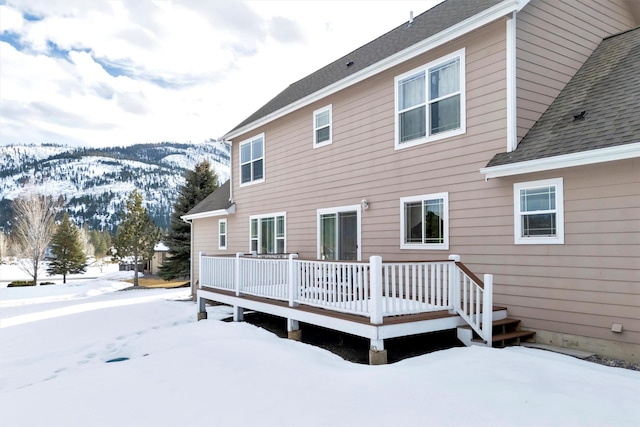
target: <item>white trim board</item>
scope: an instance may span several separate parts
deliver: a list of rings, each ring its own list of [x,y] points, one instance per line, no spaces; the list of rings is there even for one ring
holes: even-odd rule
[[[480,173],[484,175],[486,179],[552,170],[607,162],[621,160],[636,158],[640,157],[640,142],[628,144],[592,150],[551,157],[507,164],[490,167],[481,168]]]
[[[185,221],[189,221],[191,220],[205,218],[219,216],[223,216],[235,213],[235,203],[229,207],[230,208],[211,211],[202,212],[189,215],[184,215],[180,218]]]

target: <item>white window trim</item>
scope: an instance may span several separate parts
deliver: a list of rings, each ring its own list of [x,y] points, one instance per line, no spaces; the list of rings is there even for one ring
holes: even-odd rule
[[[249,253],[251,253],[251,223],[254,218],[259,220],[263,218],[275,218],[279,216],[284,217],[284,253],[287,253],[287,220],[286,211],[284,212],[279,212],[266,214],[252,215],[249,216],[249,244],[248,248]],[[259,236],[257,241],[260,242],[260,229],[258,229]]]
[[[313,147],[314,149],[322,147],[328,145],[332,144],[333,140],[332,139],[333,130],[332,111],[332,104],[324,107],[313,112]],[[316,116],[321,113],[326,111],[330,112],[329,113],[329,138],[327,141],[323,141],[319,143],[317,141],[317,132],[318,128],[316,126]]]
[[[221,250],[226,250],[227,248],[228,240],[227,242],[228,236],[228,228],[227,219],[219,219],[218,224],[218,249]],[[221,234],[221,226],[224,222],[225,228],[225,232]],[[221,246],[221,238],[223,234],[224,236],[225,244]]]
[[[414,196],[402,197],[400,200],[400,249],[437,250],[449,250],[449,230],[450,226],[449,221],[449,192],[443,192],[441,193],[437,193]],[[406,243],[405,234],[406,229],[405,208],[405,204],[409,202],[423,202],[426,200],[432,200],[434,199],[442,199],[444,210],[443,216],[444,224],[444,239],[443,243],[437,244],[411,243]]]
[[[514,244],[518,245],[527,244],[564,244],[564,209],[563,178],[550,179],[518,183],[513,183],[514,211]],[[549,187],[556,186],[556,218],[557,236],[522,237],[521,233],[522,227],[520,207],[520,190],[530,188]]]
[[[317,238],[316,243],[317,249],[317,259],[321,260],[321,250],[320,246],[321,238],[321,215],[336,213],[357,211],[357,261],[362,261],[362,246],[361,242],[362,234],[361,209],[361,204],[357,205],[352,205],[329,208],[317,209]]]
[[[239,163],[238,174],[238,180],[240,184],[240,187],[248,186],[264,182],[266,177],[266,147],[265,134],[261,133],[243,141],[239,143],[238,148],[238,159]],[[256,180],[252,180],[243,184],[242,179],[242,146],[248,143],[252,143],[254,141],[260,138],[262,139],[262,145],[263,153],[262,157],[263,167],[263,178]]]
[[[397,150],[412,147],[426,143],[448,138],[466,133],[466,84],[465,47],[459,50],[430,62],[422,66],[395,77],[394,82],[394,112],[395,134],[395,149]],[[425,72],[427,80],[426,87],[428,87],[428,70],[440,64],[456,58],[459,57],[460,73],[460,128],[442,132],[432,135],[428,135],[429,125],[429,100],[427,95],[426,99],[427,111],[427,134],[425,137],[406,142],[400,143],[400,124],[398,110],[399,95],[398,88],[398,83],[402,80],[421,72]]]

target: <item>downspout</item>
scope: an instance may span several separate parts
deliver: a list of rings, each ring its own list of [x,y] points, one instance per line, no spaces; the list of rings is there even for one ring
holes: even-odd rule
[[[196,301],[197,297],[197,293],[194,280],[193,279],[194,276],[193,271],[193,253],[194,249],[193,234],[193,225],[192,220],[189,220],[182,218],[182,220],[190,225],[190,277],[191,297],[192,301]]]
[[[513,152],[517,147],[517,96],[516,73],[517,66],[516,61],[516,56],[517,52],[516,45],[516,11],[513,11],[511,17],[506,22],[506,107],[507,121],[506,125],[507,137],[507,152]]]
[[[230,183],[229,194],[229,200],[233,205],[233,183],[232,179],[233,175],[233,148],[232,141],[223,140],[222,142],[225,144],[229,146],[230,166],[230,172],[229,179]]]

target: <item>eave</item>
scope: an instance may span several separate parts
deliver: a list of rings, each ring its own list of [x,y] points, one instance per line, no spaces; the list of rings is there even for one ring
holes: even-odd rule
[[[231,131],[221,138],[226,141],[231,140],[236,137],[252,131],[270,122],[351,86],[398,65],[415,57],[430,51],[442,45],[480,28],[509,14],[520,11],[530,0],[506,0],[457,24],[450,27],[445,30],[407,48],[339,81],[327,86],[280,109],[244,126]]]
[[[531,173],[601,163],[636,158],[640,158],[640,142],[568,154],[545,158],[533,160],[512,163],[489,167],[481,168],[480,173],[484,175],[486,179]]]
[[[190,221],[195,219],[199,219],[211,217],[222,216],[226,216],[235,213],[235,204],[232,204],[229,208],[197,213],[189,215],[184,215],[180,217],[183,221]]]

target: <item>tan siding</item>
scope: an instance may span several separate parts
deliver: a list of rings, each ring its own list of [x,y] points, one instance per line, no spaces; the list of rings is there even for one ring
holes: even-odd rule
[[[218,249],[218,219],[221,217],[212,217],[193,221],[191,230],[194,248],[196,248],[192,256],[192,265],[193,273],[192,282],[195,283],[199,280],[199,252],[203,252],[206,254],[216,254],[221,252]]]
[[[627,5],[621,0],[610,1],[592,0],[532,0],[517,16],[516,32],[517,36],[517,74],[518,140],[524,136],[604,37],[636,27]]]
[[[308,259],[317,257],[317,209],[357,204],[367,197],[371,209],[362,212],[362,258],[380,254],[385,260],[445,259],[451,252],[460,254],[464,263],[476,274],[494,273],[496,303],[508,306],[511,315],[522,318],[526,327],[637,344],[640,333],[638,317],[640,288],[640,163],[632,160],[485,181],[479,171],[496,153],[506,151],[505,21],[500,21],[283,117],[233,141],[235,154],[240,141],[265,132],[265,183],[238,187],[238,157],[232,163],[236,213],[228,217],[228,254],[249,250],[249,215],[286,212],[287,250]],[[394,77],[464,47],[466,51],[466,134],[400,150],[394,150]],[[514,245],[513,214],[513,182],[564,177],[565,201],[565,245]],[[534,56],[543,54],[545,46],[553,51],[552,39],[564,47],[555,58],[574,67],[595,47],[601,37],[587,31],[592,25],[578,23],[554,9],[555,2],[532,1],[518,16],[530,25],[517,34],[527,43],[529,60],[536,64],[545,63]],[[400,197],[449,191],[450,219],[450,250],[400,250]],[[539,76],[548,69],[563,69],[551,66],[527,69],[518,83],[519,125],[533,123],[575,70],[566,69],[549,83]],[[330,104],[333,108],[333,144],[313,150],[312,144],[312,111]],[[211,225],[198,229],[201,245],[217,245],[217,219],[195,220]],[[625,333],[616,335],[609,330],[612,322],[624,323]],[[574,47],[567,32],[580,39]],[[540,29],[539,22],[551,22]]]

